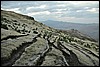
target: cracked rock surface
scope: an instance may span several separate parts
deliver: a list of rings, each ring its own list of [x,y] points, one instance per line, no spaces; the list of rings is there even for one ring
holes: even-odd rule
[[[47,26],[41,23],[36,21],[33,17],[31,17],[24,15],[19,14],[14,12],[1,10],[1,65],[4,66],[99,66],[99,46],[98,42],[97,42],[90,38],[82,34],[83,33],[78,34],[77,35],[78,31],[76,31],[76,34],[71,33],[73,32],[67,31],[66,32],[64,31],[58,30]],[[74,36],[71,36],[72,35]]]

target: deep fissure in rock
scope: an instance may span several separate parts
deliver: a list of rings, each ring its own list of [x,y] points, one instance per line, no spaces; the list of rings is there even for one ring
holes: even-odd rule
[[[17,46],[17,50],[13,50],[13,51],[10,58],[8,59],[2,60],[2,64],[1,62],[2,66],[9,66],[13,65],[16,60],[19,59],[22,54],[25,50],[25,48],[29,46],[33,43],[37,41],[37,38],[36,40],[37,37],[38,36],[34,37],[32,41],[30,42],[22,43],[22,45],[18,47]],[[1,59],[2,59],[2,58],[1,57]]]
[[[9,38],[14,39],[15,39],[19,37],[27,36],[29,34],[25,35],[10,35],[1,39],[1,41],[9,39]]]

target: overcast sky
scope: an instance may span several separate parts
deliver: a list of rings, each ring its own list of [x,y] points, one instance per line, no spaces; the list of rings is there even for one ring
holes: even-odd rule
[[[62,21],[67,22],[82,23],[99,23],[99,1],[1,1],[1,9],[11,11],[15,11],[15,12],[27,15],[34,17],[37,21],[52,20]]]

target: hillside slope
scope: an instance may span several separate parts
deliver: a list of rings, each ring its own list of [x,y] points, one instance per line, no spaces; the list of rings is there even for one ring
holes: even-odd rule
[[[84,34],[89,36],[96,40],[97,41],[99,41],[99,36],[98,38],[99,34],[99,23],[92,23],[86,24],[85,22],[83,23],[79,23],[69,22],[65,21],[67,22],[57,21],[52,20],[48,20],[46,21],[41,21],[42,23],[47,25],[48,26],[58,29],[65,30],[76,29]]]
[[[1,65],[4,66],[99,66],[99,47],[98,43],[92,40],[87,38],[88,37],[82,38],[81,37],[83,36],[76,37],[78,36],[71,36],[73,35],[72,33],[64,32],[60,30],[54,29],[45,25],[34,20],[34,18],[27,16],[15,13],[15,12],[1,10]],[[81,32],[80,35],[82,35]]]

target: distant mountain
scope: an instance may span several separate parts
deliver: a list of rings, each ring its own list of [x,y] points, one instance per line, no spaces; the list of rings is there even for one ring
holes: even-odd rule
[[[78,30],[84,34],[89,36],[96,40],[97,41],[99,41],[99,24],[95,23],[87,24],[83,23],[85,24],[77,23],[66,22],[58,21],[48,20],[46,21],[39,21],[43,23],[43,24],[47,24],[45,25],[58,29],[65,30],[74,29]]]

